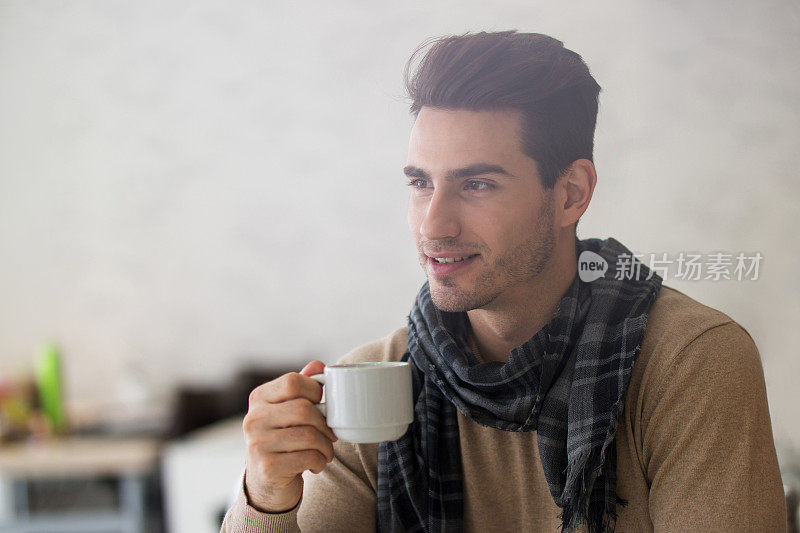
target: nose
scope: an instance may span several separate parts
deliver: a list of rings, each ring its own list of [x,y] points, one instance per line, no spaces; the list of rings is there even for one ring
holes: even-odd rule
[[[420,233],[424,239],[432,241],[441,239],[458,237],[461,228],[459,218],[457,200],[449,197],[440,189],[434,191],[430,201],[427,206],[420,228]]]

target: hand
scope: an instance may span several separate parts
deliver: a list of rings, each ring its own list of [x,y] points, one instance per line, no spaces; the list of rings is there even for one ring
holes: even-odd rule
[[[309,470],[316,474],[320,473],[334,457],[333,444],[337,439],[314,404],[320,401],[323,387],[309,376],[323,372],[324,364],[319,361],[312,361],[303,368],[300,373],[291,372],[258,387],[250,393],[248,412],[243,421],[243,425],[247,454],[247,463],[245,475],[245,487],[250,505],[262,511],[271,512],[283,512],[295,507],[302,494],[302,471]]]

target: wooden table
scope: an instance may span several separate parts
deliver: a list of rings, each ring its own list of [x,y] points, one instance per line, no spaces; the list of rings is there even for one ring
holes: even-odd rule
[[[11,521],[0,525],[0,531],[10,533],[47,532],[84,532],[119,531],[127,533],[143,533],[145,525],[144,482],[157,466],[161,442],[155,439],[63,438],[39,443],[17,443],[0,445],[0,475],[11,497]],[[38,481],[47,480],[83,479],[111,477],[118,481],[119,505],[117,509],[82,511],[30,512],[28,497],[30,485]]]

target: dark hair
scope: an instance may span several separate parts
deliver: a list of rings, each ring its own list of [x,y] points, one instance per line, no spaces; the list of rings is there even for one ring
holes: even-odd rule
[[[600,89],[580,55],[564,47],[562,42],[544,34],[517,32],[513,30],[493,33],[483,32],[437,38],[422,43],[414,52],[406,64],[405,75],[406,89],[411,100],[411,113],[416,116],[423,106],[445,109],[492,110],[510,109],[521,111],[523,123],[522,140],[523,152],[535,160],[545,188],[552,189],[560,176],[576,159],[593,159],[593,143]],[[429,47],[427,51],[411,73],[418,56]]]

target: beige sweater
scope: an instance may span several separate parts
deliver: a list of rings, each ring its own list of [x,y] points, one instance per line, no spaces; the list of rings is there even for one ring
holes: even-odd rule
[[[618,494],[630,503],[618,509],[617,531],[722,531],[785,531],[786,523],[783,490],[773,440],[762,367],[758,351],[748,332],[724,314],[701,304],[678,291],[664,285],[650,312],[641,349],[632,374],[616,439]],[[481,426],[458,413],[464,481],[464,530],[473,532],[558,531],[560,510],[550,496],[540,461],[535,433],[506,432]],[[222,532],[298,531],[355,532],[375,531],[377,445],[356,445],[338,441],[335,446],[336,457],[320,475],[304,474],[304,495],[296,509],[280,514],[261,513],[248,505],[243,490],[224,518]],[[405,327],[384,338],[352,351],[342,361],[399,361],[407,347]]]

